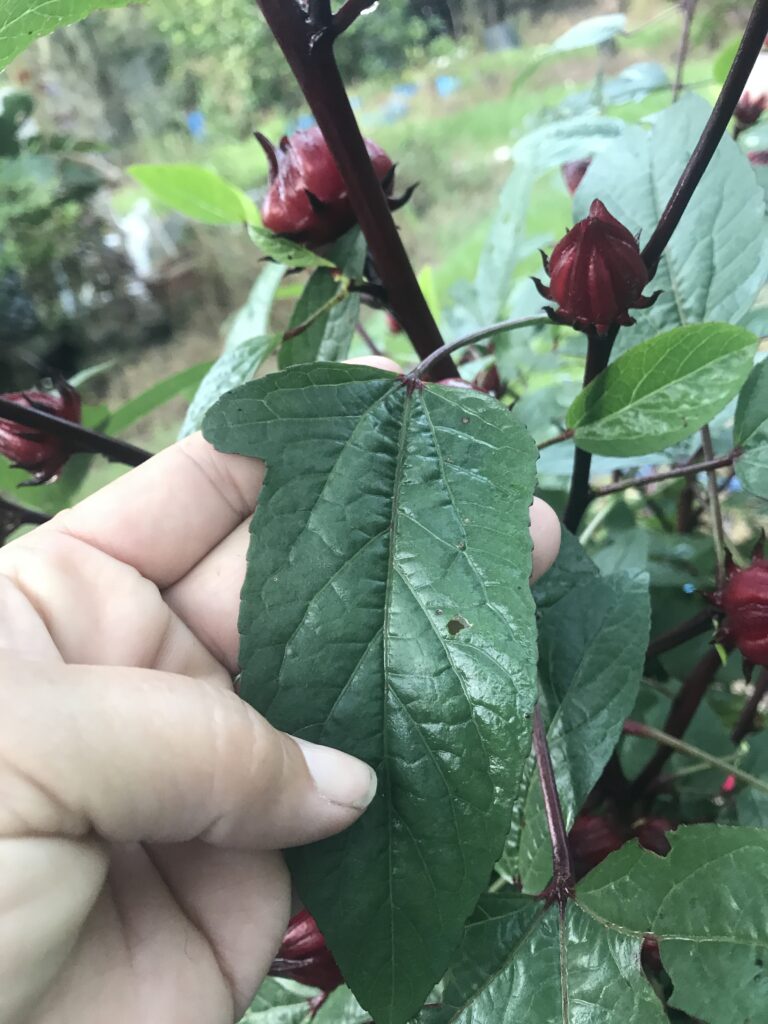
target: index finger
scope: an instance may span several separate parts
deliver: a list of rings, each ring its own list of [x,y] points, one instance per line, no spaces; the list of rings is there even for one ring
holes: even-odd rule
[[[254,511],[266,469],[259,459],[217,452],[198,432],[168,448],[38,529],[64,531],[132,567],[163,590],[183,577]],[[368,357],[351,361],[397,372],[400,368],[387,358]]]

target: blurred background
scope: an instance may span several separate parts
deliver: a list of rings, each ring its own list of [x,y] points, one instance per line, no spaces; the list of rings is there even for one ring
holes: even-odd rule
[[[77,375],[89,403],[114,408],[171,374],[216,358],[231,322],[265,263],[242,227],[205,225],[174,211],[147,192],[126,169],[137,163],[193,163],[211,169],[258,201],[266,188],[266,160],[252,133],[256,128],[273,138],[313,122],[252,0],[157,0],[99,13],[36,42],[0,76],[0,391],[29,386],[44,377]],[[682,23],[681,3],[657,0],[573,4],[559,0],[388,0],[357,23],[336,48],[364,133],[384,147],[398,166],[398,189],[419,181],[414,198],[396,218],[437,315],[459,305],[463,282],[471,281],[504,182],[513,166],[515,144],[540,126],[588,115],[608,119],[619,105],[623,121],[639,121],[668,105]],[[685,81],[711,100],[717,92],[716,57],[743,25],[750,3],[700,0]],[[540,265],[535,249],[552,245],[572,219],[570,196],[557,166],[534,186],[519,271],[532,274]],[[175,437],[185,393],[126,430],[125,436],[155,450]],[[585,17],[624,15],[623,28],[598,45],[550,47]],[[401,356],[409,349],[389,331],[384,312],[366,309],[362,322],[380,347]],[[303,281],[289,276],[280,284],[272,323],[284,326]],[[104,462],[105,474],[119,470]]]

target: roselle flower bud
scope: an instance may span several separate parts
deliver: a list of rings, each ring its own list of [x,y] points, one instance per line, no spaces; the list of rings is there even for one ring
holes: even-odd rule
[[[768,105],[768,53],[762,52],[758,57],[748,79],[735,111],[735,115],[739,129],[743,129],[756,123]]]
[[[329,994],[343,983],[344,979],[314,919],[307,910],[302,910],[291,919],[277,955],[270,968],[269,974],[288,978],[305,985],[321,989],[324,996],[310,1000],[313,1015]]]
[[[0,419],[0,453],[10,460],[13,467],[24,469],[33,475],[27,484],[42,484],[55,478],[73,451],[70,442],[43,429],[31,428],[6,419]],[[23,406],[52,414],[76,423],[81,423],[81,400],[77,390],[63,382],[55,393],[36,390],[4,394],[0,397]]]
[[[727,640],[738,650],[748,664],[768,667],[768,559],[764,558],[763,543],[762,539],[756,546],[751,563],[746,569],[740,569],[730,563],[727,579],[721,591],[714,595],[714,600],[726,617],[717,635],[719,640]]]
[[[575,820],[568,837],[569,846],[573,860],[575,876],[578,880],[588,873],[611,853],[619,849],[629,837],[628,831],[616,820],[609,816],[604,817],[590,814],[581,814]]]
[[[612,216],[601,201],[596,198],[591,205],[588,216],[574,226],[556,246],[549,258],[542,254],[545,269],[550,275],[549,287],[545,286],[537,279],[533,279],[541,295],[557,304],[557,309],[545,307],[548,314],[556,322],[572,326],[578,330],[602,334],[615,325],[631,325],[636,322],[628,313],[629,308],[647,308],[655,302],[660,292],[648,298],[641,294],[650,277],[641,257],[638,242],[628,229]]]
[[[262,218],[264,227],[299,243],[316,247],[336,240],[353,226],[355,219],[345,183],[320,129],[313,127],[282,138],[277,149],[260,133],[255,133],[269,160],[269,189],[262,206]],[[386,193],[390,196],[394,183],[395,166],[386,153],[374,143],[366,139],[366,148],[376,174]],[[391,208],[396,209],[410,196],[410,190],[403,198],[390,201]]]
[[[592,162],[590,158],[566,162],[562,165],[561,170],[566,186],[571,195],[574,195]]]

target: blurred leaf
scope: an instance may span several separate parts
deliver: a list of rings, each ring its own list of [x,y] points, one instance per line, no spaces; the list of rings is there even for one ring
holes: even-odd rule
[[[180,439],[200,429],[205,415],[211,406],[227,392],[251,379],[266,358],[274,351],[281,341],[281,335],[265,335],[240,342],[237,347],[224,352],[212,365],[200,384],[190,405],[179,433]]]
[[[33,42],[35,38],[51,33],[58,27],[78,21],[94,10],[124,6],[125,0],[4,0],[0,9],[0,70]]]
[[[370,1016],[360,1005],[349,988],[345,986],[341,986],[332,992],[314,1017],[314,1024],[370,1024]]]
[[[482,324],[489,324],[500,320],[510,291],[513,271],[519,259],[534,178],[531,168],[523,165],[515,166],[503,189],[494,215],[491,229],[481,253],[474,283],[475,305]]]
[[[113,358],[85,368],[74,374],[67,380],[72,387],[79,388],[93,379],[110,370],[117,364],[117,360]]]
[[[171,164],[134,164],[127,168],[128,173],[146,189],[154,200],[192,219],[211,225],[238,224],[260,224],[260,216],[254,203],[246,193],[226,181],[213,170],[194,164],[175,163]]]
[[[584,449],[597,454],[632,456],[657,451],[688,436],[708,422],[736,395],[749,374],[757,346],[757,338],[743,328],[726,324],[702,324],[678,328],[641,343],[623,354],[578,395],[568,412],[567,426],[575,430],[575,442]]]
[[[267,257],[284,266],[293,269],[305,269],[319,267],[334,267],[334,263],[315,252],[299,244],[251,223],[248,228],[248,232],[251,239]]]
[[[732,822],[738,825],[768,829],[768,795],[754,787],[744,785],[739,788],[733,799],[733,807]],[[745,742],[748,746],[748,753],[740,765],[743,770],[759,778],[768,778],[768,733],[761,732],[748,736]]]
[[[535,695],[535,615],[528,583],[530,569],[529,509],[534,481],[535,448],[514,415],[487,395],[431,385],[410,394],[393,375],[364,367],[316,362],[255,381],[223,398],[205,419],[205,436],[221,450],[265,458],[269,468],[252,525],[252,543],[240,614],[242,695],[282,730],[353,753],[379,773],[378,795],[360,820],[341,835],[287,855],[301,898],[313,913],[355,995],[379,1024],[401,1024],[415,1013],[445,970],[502,847],[530,738],[530,715]]]
[[[539,172],[558,167],[565,162],[591,157],[608,147],[615,146],[626,129],[625,122],[618,118],[611,118],[592,112],[543,125],[524,135],[515,144],[511,153],[516,162],[527,164]]]
[[[663,859],[632,842],[607,858],[576,888],[579,905],[603,924],[639,936],[649,933],[658,937],[662,962],[674,985],[670,1004],[698,1018],[703,1016],[709,1024],[751,1024],[764,1018],[768,979],[765,968],[768,946],[768,830],[706,825],[682,826],[668,835],[672,850]]]
[[[430,265],[424,265],[418,275],[418,282],[423,293],[428,306],[435,320],[439,323],[440,319],[440,302],[435,277],[434,268]]]
[[[651,93],[671,86],[668,74],[662,65],[654,61],[644,61],[632,64],[625,68],[617,75],[606,79],[602,87],[602,100],[604,105],[608,106],[639,102]]]
[[[110,434],[119,434],[148,414],[177,396],[197,387],[213,365],[209,360],[178,372],[154,384],[140,395],[132,399],[110,415],[106,428]]]
[[[751,308],[768,275],[768,236],[765,225],[765,201],[751,165],[735,141],[726,134],[673,235],[650,288],[663,293],[651,309],[633,311],[638,325],[620,330],[616,354],[645,339],[681,324],[713,322],[738,323]],[[710,114],[710,107],[702,98],[688,92],[656,118],[651,131],[636,127],[627,128],[620,145],[596,155],[575,196],[576,217],[583,218],[593,198],[599,197],[615,217],[647,241],[684,168]]]
[[[609,14],[592,17],[581,21],[574,25],[554,41],[550,49],[556,52],[566,52],[600,45],[625,32],[627,19],[625,14]]]
[[[264,980],[252,1002],[250,1007],[238,1024],[304,1024],[310,1020],[311,1011],[308,1001],[318,991],[286,979],[279,979],[267,976]]]
[[[716,83],[722,85],[724,82],[732,65],[741,42],[741,34],[732,37],[722,45],[713,63],[712,70],[713,77]]]
[[[255,282],[244,305],[235,313],[230,322],[223,348],[225,352],[234,349],[242,342],[268,333],[269,319],[276,292],[285,274],[285,267],[279,264],[269,263],[262,270]]]
[[[768,427],[758,429],[751,437],[742,454],[735,462],[736,471],[739,479],[747,490],[758,497],[768,500]]]
[[[746,444],[749,440],[768,419],[768,358],[764,358],[753,367],[739,394],[735,415],[733,437],[735,445],[740,446]]]
[[[294,365],[313,362],[318,360],[339,361],[346,358],[360,311],[360,294],[351,293],[323,313],[298,335],[282,343],[278,353],[278,362],[281,369]],[[312,274],[293,312],[289,327],[293,328],[307,321],[337,294],[340,286],[334,275],[322,267]],[[368,245],[359,228],[353,228],[334,244],[329,253],[333,266],[338,266],[348,279],[359,279],[362,275]]]
[[[539,669],[543,713],[548,721],[547,734],[567,828],[571,826],[586,797],[599,778],[621,734],[622,726],[636,702],[651,625],[647,578],[622,575],[590,578],[541,613],[539,633]],[[524,892],[541,893],[552,877],[552,852],[538,773],[532,774],[523,811],[523,824],[519,860]]]

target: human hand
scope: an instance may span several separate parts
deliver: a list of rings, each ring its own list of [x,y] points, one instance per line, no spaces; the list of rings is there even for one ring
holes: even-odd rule
[[[230,1024],[244,1010],[272,960],[289,917],[290,883],[279,849],[320,839],[351,825],[372,798],[376,780],[368,767],[345,754],[292,739],[277,731],[232,692],[238,645],[236,623],[250,519],[265,471],[260,461],[216,453],[198,434],[164,451],[78,506],[0,551],[0,683],[4,694],[0,728],[0,1024]],[[546,570],[556,554],[560,530],[550,508],[538,501],[531,510],[535,576]]]

